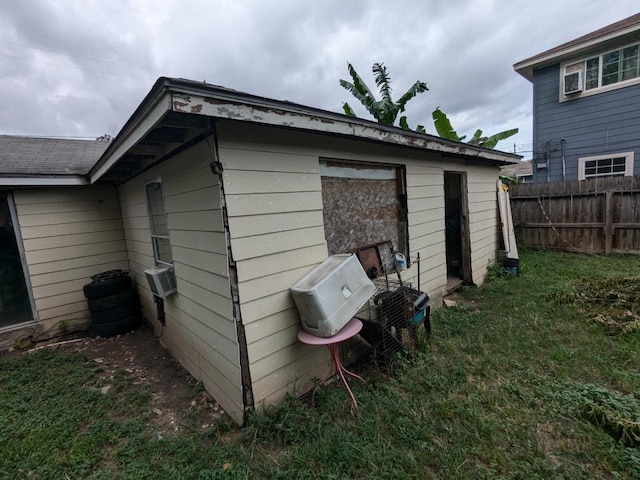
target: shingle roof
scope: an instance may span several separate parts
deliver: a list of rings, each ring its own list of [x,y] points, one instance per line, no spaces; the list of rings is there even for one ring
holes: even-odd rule
[[[37,175],[86,175],[95,164],[108,146],[110,142],[81,140],[58,139],[35,137],[0,135],[0,175],[32,176]]]
[[[501,167],[500,170],[503,175],[514,177],[532,175],[532,163],[529,159],[528,161],[522,161],[518,163]]]
[[[541,66],[549,64],[555,59],[559,59],[569,52],[574,52],[577,50],[597,48],[592,46],[611,40],[618,36],[625,35],[638,36],[636,32],[640,27],[640,12],[631,16],[579,37],[523,60],[514,65],[514,69],[530,80],[532,72],[534,66]]]

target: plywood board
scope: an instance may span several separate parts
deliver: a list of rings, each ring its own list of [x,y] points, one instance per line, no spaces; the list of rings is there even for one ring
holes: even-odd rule
[[[322,177],[323,216],[325,236],[330,254],[344,253],[360,246],[390,240],[396,250],[404,251],[404,246],[400,242],[401,205],[396,180],[377,180]]]

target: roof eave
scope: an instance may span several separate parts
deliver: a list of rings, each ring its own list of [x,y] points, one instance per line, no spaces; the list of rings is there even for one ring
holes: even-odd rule
[[[288,102],[272,101],[250,101],[242,95],[225,91],[223,95],[191,90],[174,89],[172,96],[172,108],[175,112],[192,114],[285,127],[328,134],[353,137],[385,143],[435,151],[445,154],[469,156],[508,163],[518,161],[521,157],[513,154],[446,140],[430,135],[422,134],[371,121],[300,106]]]
[[[170,97],[165,89],[165,84],[168,79],[164,77],[160,77],[135,111],[88,174],[89,179],[92,184],[99,180],[117,161],[122,155],[134,145],[149,131],[154,128],[170,110]]]
[[[395,127],[284,101],[270,99],[211,85],[186,80],[161,77],[119,133],[89,174],[91,184],[95,183],[109,171],[128,150],[134,146],[171,111],[215,118],[243,121],[336,135],[357,137],[362,139],[434,151],[455,156],[465,156],[500,164],[510,164],[520,160],[520,156],[405,130]]]
[[[567,48],[560,48],[556,47],[518,62],[513,67],[515,71],[531,82],[533,81],[533,74],[534,70],[558,63],[571,58],[597,51],[601,45],[640,32],[640,24],[635,24],[628,27],[577,43],[568,42]]]
[[[30,176],[24,175],[0,175],[0,187],[18,187],[41,186],[75,186],[88,185],[90,180],[85,176],[79,175],[34,175]]]

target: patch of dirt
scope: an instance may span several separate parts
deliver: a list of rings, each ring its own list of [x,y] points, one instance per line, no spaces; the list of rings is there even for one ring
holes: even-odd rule
[[[555,433],[550,423],[544,423],[538,425],[536,433],[539,443],[546,457],[554,467],[559,467],[562,463],[559,458],[561,454],[561,440]]]
[[[443,306],[446,308],[455,308],[457,307],[477,309],[477,304],[475,300],[464,297],[464,289],[459,289],[443,297]]]
[[[20,356],[43,348],[82,353],[103,368],[103,377],[106,381],[120,371],[132,385],[150,389],[151,393],[150,411],[154,414],[152,421],[162,435],[190,428],[207,429],[216,423],[228,418],[221,407],[187,371],[174,360],[147,328],[141,326],[137,330],[110,338],[92,337],[77,333],[54,339],[34,346],[28,350],[16,351],[2,354],[6,356]],[[103,389],[108,391],[108,381]]]

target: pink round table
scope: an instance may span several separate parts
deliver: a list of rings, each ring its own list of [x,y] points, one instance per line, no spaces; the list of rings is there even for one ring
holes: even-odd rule
[[[363,378],[348,370],[343,366],[340,357],[338,348],[340,343],[345,341],[353,337],[361,331],[362,327],[362,322],[356,318],[352,318],[336,335],[329,337],[317,337],[303,330],[298,332],[298,338],[300,342],[309,345],[325,345],[330,350],[332,361],[332,368],[322,382],[315,387],[312,394],[312,403],[315,398],[315,393],[318,387],[326,382],[332,375],[333,368],[339,374],[351,398],[355,410],[358,410],[358,405],[345,377],[345,373],[364,382]]]

